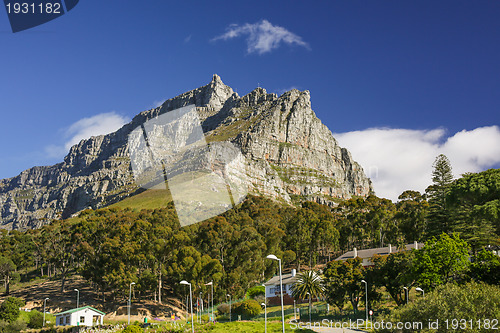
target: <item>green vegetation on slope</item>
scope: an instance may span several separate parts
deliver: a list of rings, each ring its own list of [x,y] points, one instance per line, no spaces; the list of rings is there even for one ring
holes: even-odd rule
[[[156,209],[166,207],[168,203],[172,201],[172,198],[169,190],[149,189],[137,194],[129,197],[114,204],[108,207],[113,208],[119,208],[123,209],[127,208],[140,210],[143,209]]]

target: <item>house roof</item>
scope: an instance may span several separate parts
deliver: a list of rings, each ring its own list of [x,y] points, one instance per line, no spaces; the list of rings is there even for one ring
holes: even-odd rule
[[[297,282],[298,277],[297,274],[294,276],[292,276],[292,273],[288,273],[290,274],[283,274],[282,277],[282,283],[285,284],[292,284],[296,282]],[[264,285],[268,286],[269,285],[279,285],[280,282],[279,277],[280,276],[273,276],[271,279],[264,283]]]
[[[94,308],[90,306],[85,306],[83,307],[71,309],[57,314],[56,315],[56,316],[60,315],[64,315],[74,313],[81,310],[89,309],[94,311],[100,314],[105,315],[105,313]]]
[[[415,242],[410,244],[406,244],[403,250],[395,246],[390,247],[370,248],[372,249],[357,250],[357,257],[364,259],[371,258],[375,255],[388,255],[392,253],[400,252],[401,250],[408,251],[415,248]],[[339,257],[334,260],[342,260],[353,259],[355,256],[355,250],[353,250],[345,253]],[[425,245],[422,243],[417,243],[417,249],[421,248]]]

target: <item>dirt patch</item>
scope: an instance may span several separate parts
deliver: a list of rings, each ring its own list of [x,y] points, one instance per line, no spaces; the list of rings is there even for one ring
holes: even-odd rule
[[[61,282],[56,280],[50,281],[45,281],[20,289],[12,291],[9,296],[21,298],[25,300],[27,309],[35,309],[39,311],[43,311],[44,298],[49,298],[46,303],[46,311],[54,314],[71,309],[75,308],[77,304],[77,292],[73,289],[79,289],[79,306],[91,306],[106,313],[105,319],[116,321],[125,321],[128,319],[127,312],[127,299],[114,303],[107,302],[103,304],[102,299],[88,284],[83,278],[76,276],[67,281],[65,285],[65,291],[61,293]],[[145,316],[150,319],[155,318],[164,319],[169,318],[173,314],[179,317],[184,317],[185,310],[182,310],[182,305],[177,299],[171,298],[163,298],[162,304],[151,300],[133,300],[131,307],[131,321],[143,321]],[[4,300],[6,296],[0,296],[0,301]]]

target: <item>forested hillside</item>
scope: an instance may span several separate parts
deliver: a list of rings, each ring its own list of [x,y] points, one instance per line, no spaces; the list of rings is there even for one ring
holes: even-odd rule
[[[9,285],[36,275],[59,279],[63,289],[66,280],[74,273],[80,273],[106,302],[125,298],[130,282],[136,282],[137,297],[160,300],[167,295],[179,295],[182,289],[178,282],[184,279],[192,282],[196,290],[212,280],[216,285],[216,298],[223,299],[227,292],[239,298],[250,287],[276,274],[276,262],[263,259],[269,254],[274,254],[283,259],[284,269],[312,267],[318,264],[326,264],[340,254],[355,247],[359,249],[426,241],[431,236],[442,233],[457,233],[470,244],[472,250],[476,251],[483,246],[499,244],[500,226],[500,170],[489,170],[475,174],[467,174],[457,180],[439,185],[436,181],[432,190],[440,194],[438,186],[445,186],[443,198],[431,193],[423,194],[413,191],[404,191],[397,203],[371,195],[366,198],[354,198],[342,202],[335,208],[307,201],[299,208],[277,203],[269,199],[253,196],[237,207],[221,215],[191,226],[180,228],[172,202],[162,209],[147,209],[139,210],[115,208],[83,211],[78,218],[55,221],[39,229],[24,232],[3,230],[0,239],[0,273],[7,293]],[[438,206],[437,200],[444,200],[444,205]]]

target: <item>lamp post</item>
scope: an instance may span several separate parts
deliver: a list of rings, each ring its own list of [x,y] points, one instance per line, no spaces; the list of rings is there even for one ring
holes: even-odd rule
[[[230,322],[232,321],[231,316],[231,295],[229,294],[227,294],[226,297],[229,297],[229,316]]]
[[[311,322],[311,296],[310,292],[307,292],[309,305],[309,322]]]
[[[45,315],[46,301],[50,299],[49,298],[45,298],[44,300],[43,315],[43,323],[42,325],[44,328],[45,324]]]
[[[213,303],[214,299],[213,294],[213,281],[210,282],[204,285],[210,285],[211,287],[211,300],[212,312],[211,310],[212,314],[212,320],[214,320],[214,307]]]
[[[281,265],[281,259],[277,258],[275,255],[271,254],[266,257],[267,259],[276,260],[277,260],[279,264],[279,268],[280,284],[280,289],[281,303],[282,323],[282,332],[285,333],[284,316],[283,296],[282,278]]]
[[[184,280],[180,282],[180,284],[185,285],[189,285],[190,297],[190,301],[191,313],[192,317],[191,319],[192,333],[194,333],[194,316],[193,311],[192,294],[191,283],[188,282]]]
[[[368,323],[368,295],[367,282],[365,280],[361,280],[361,282],[365,284],[365,292],[366,300],[365,298],[366,321],[366,326]]]
[[[421,292],[422,292],[422,297],[425,298],[425,293],[423,289],[419,287],[418,287],[414,290]]]
[[[296,313],[296,301],[294,298],[294,319],[297,320]]]
[[[405,291],[406,304],[408,304],[408,300],[409,296],[408,288],[407,287],[403,287],[403,288]]]
[[[79,308],[79,290],[77,289],[75,289],[73,290],[77,292],[77,304],[76,308]]]
[[[131,282],[133,283],[130,283],[129,287],[129,291],[128,308],[128,323],[130,326],[130,320],[131,304],[131,296],[132,286],[135,285],[135,282]]]
[[[267,307],[265,303],[261,303],[262,306],[264,306],[265,312],[265,333],[267,333]]]

